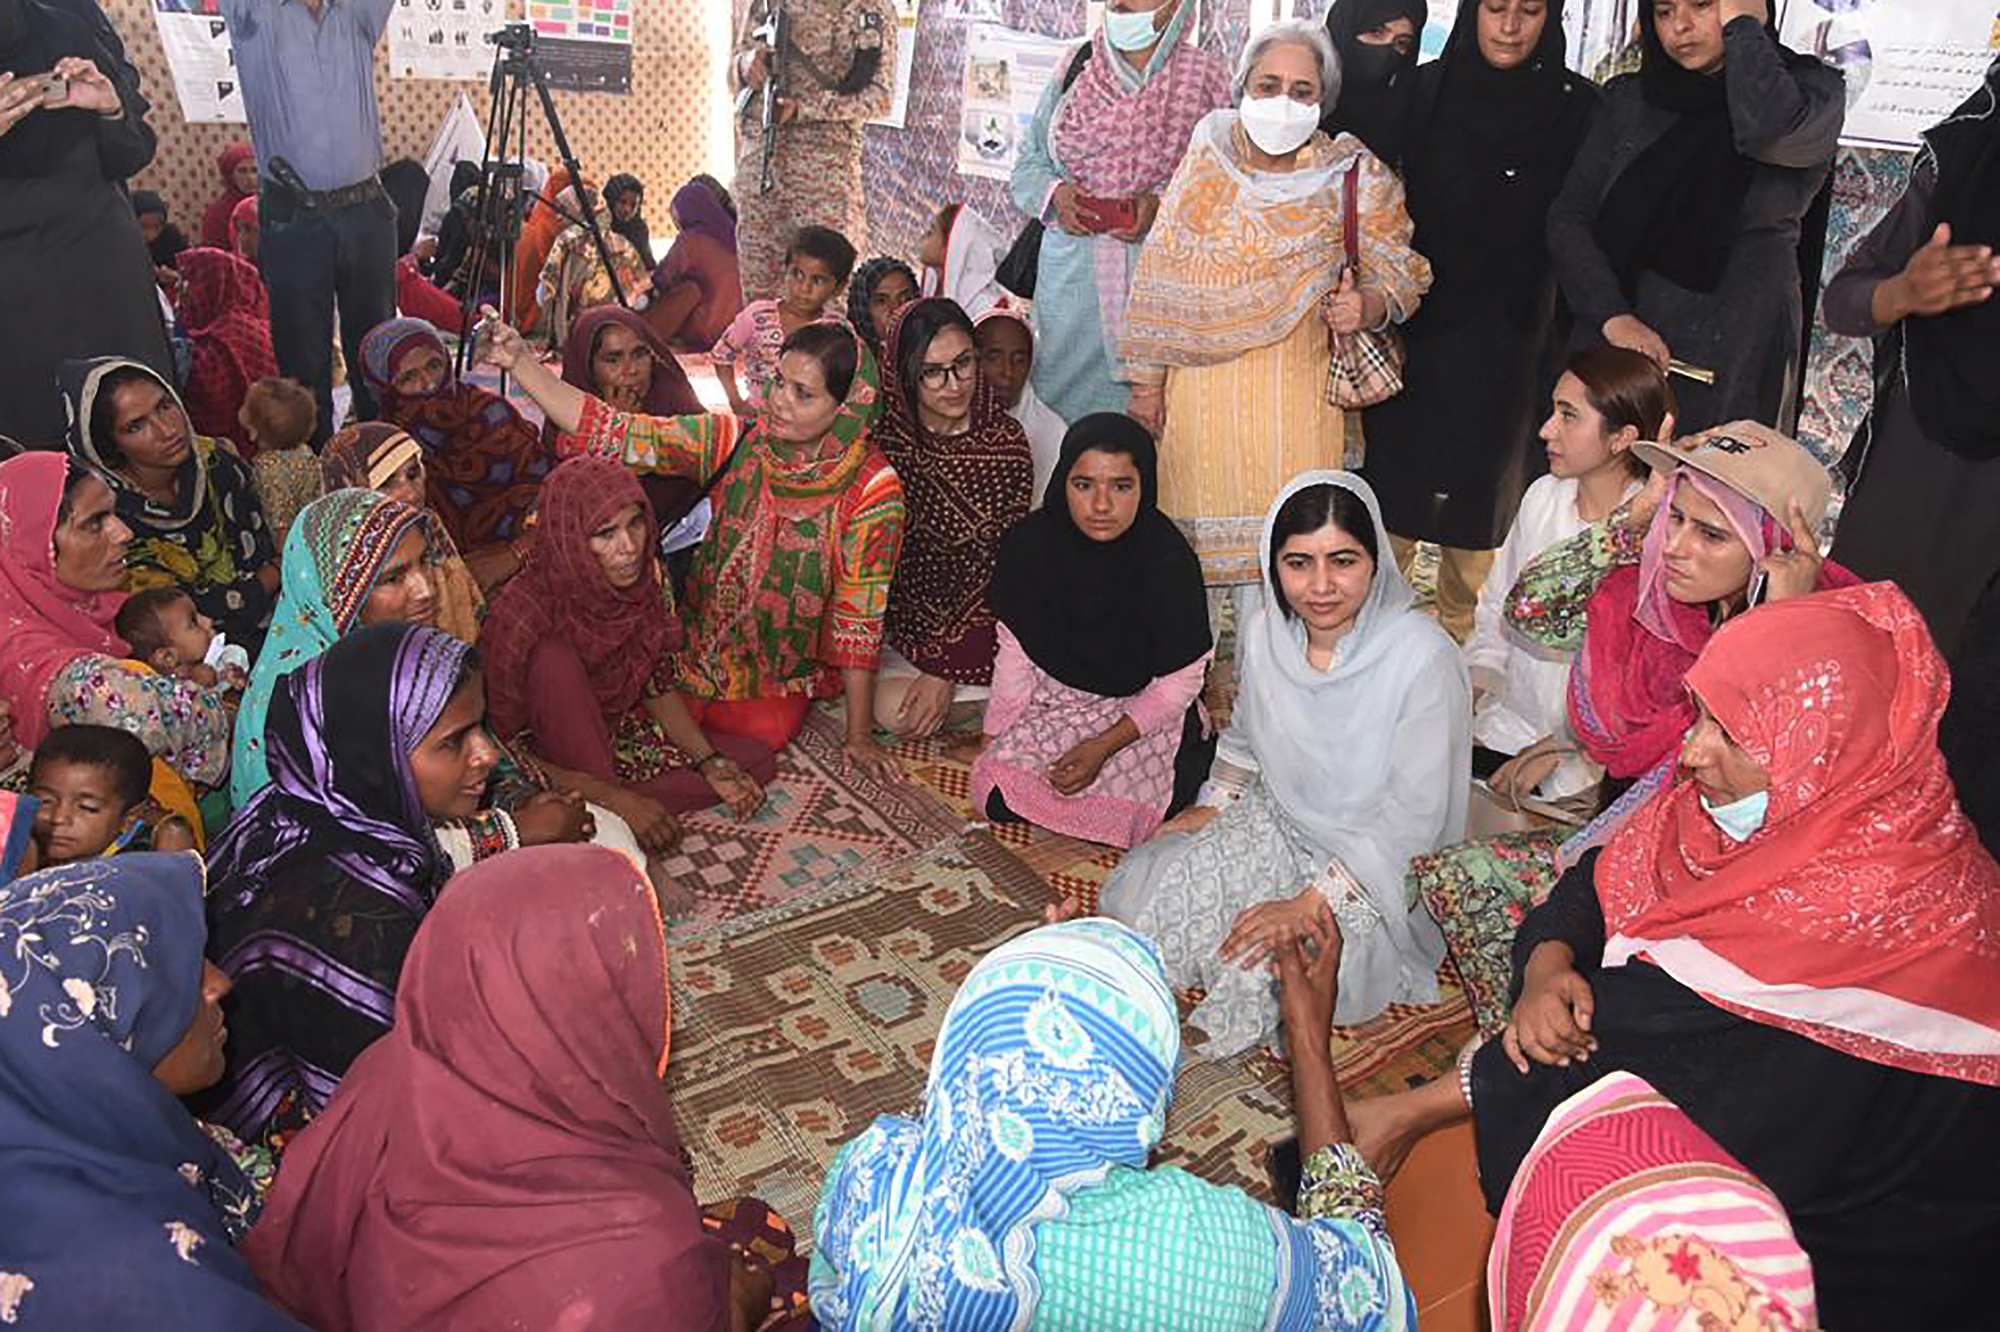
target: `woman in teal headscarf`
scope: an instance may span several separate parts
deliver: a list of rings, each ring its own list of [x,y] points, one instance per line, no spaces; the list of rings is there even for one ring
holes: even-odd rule
[[[279,677],[307,663],[357,625],[393,620],[431,624],[437,612],[437,588],[427,564],[426,513],[370,490],[351,488],[334,491],[304,508],[293,522],[282,555],[282,593],[264,649],[258,658],[237,717],[231,769],[231,799],[238,809],[270,782],[262,738],[267,710]]]
[[[1295,952],[1282,959],[1288,1018],[1297,1012],[1302,1149],[1307,1151],[1297,1218],[1173,1167],[1146,1168],[1164,1126],[1180,1047],[1180,1022],[1158,953],[1144,937],[1106,918],[1044,926],[999,947],[972,969],[951,1004],[936,1042],[921,1118],[882,1117],[836,1156],[819,1204],[810,1280],[813,1314],[825,1328],[1078,1329],[1121,1327],[1218,1331],[1337,1328],[1373,1332],[1416,1326],[1416,1310],[1384,1228],[1381,1186],[1345,1137],[1326,1039],[1338,967],[1337,940],[1307,972]]]

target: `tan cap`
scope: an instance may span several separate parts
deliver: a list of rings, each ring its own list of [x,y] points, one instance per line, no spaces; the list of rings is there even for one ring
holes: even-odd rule
[[[1832,492],[1831,478],[1825,467],[1797,441],[1761,423],[1742,419],[1661,445],[1643,441],[1632,444],[1632,451],[1658,472],[1684,466],[1703,472],[1759,505],[1781,524],[1787,522],[1789,501],[1798,501],[1809,524],[1816,529],[1823,524]]]

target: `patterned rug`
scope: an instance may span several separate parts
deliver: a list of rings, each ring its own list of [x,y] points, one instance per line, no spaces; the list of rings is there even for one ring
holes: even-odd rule
[[[919,1106],[933,1041],[958,983],[986,951],[1036,924],[1047,906],[1074,892],[1090,906],[1117,852],[1022,826],[993,829],[968,817],[966,764],[937,739],[897,746],[913,783],[890,789],[850,774],[840,762],[836,729],[822,713],[786,758],[787,768],[771,809],[747,830],[712,816],[688,819],[683,853],[700,880],[696,912],[674,924],[674,1047],[668,1077],[703,1199],[756,1193],[808,1235],[818,1191],[833,1153],[881,1113],[913,1113]],[[1263,1149],[1292,1132],[1288,1071],[1274,1055],[1257,1051],[1221,1064],[1192,1056],[1184,1061],[1159,1159],[1267,1197]],[[1472,1024],[1455,976],[1446,975],[1444,1001],[1425,1008],[1397,1007],[1366,1024],[1336,1032],[1333,1044],[1340,1081],[1352,1096],[1406,1087],[1446,1070]]]

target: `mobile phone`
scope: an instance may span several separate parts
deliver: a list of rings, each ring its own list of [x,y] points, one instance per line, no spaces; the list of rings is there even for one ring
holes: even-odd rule
[[[1137,210],[1136,200],[1129,198],[1115,198],[1084,195],[1079,197],[1078,203],[1099,231],[1107,233],[1130,229],[1136,224]]]
[[[69,80],[64,76],[52,73],[42,77],[42,88],[41,105],[45,107],[54,106],[67,100],[69,92]]]

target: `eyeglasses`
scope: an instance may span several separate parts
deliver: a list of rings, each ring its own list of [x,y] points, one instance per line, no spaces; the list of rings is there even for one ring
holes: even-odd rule
[[[961,383],[971,380],[977,369],[977,354],[968,350],[950,362],[942,365],[926,364],[920,369],[919,380],[923,386],[934,390],[943,388],[948,379]]]

